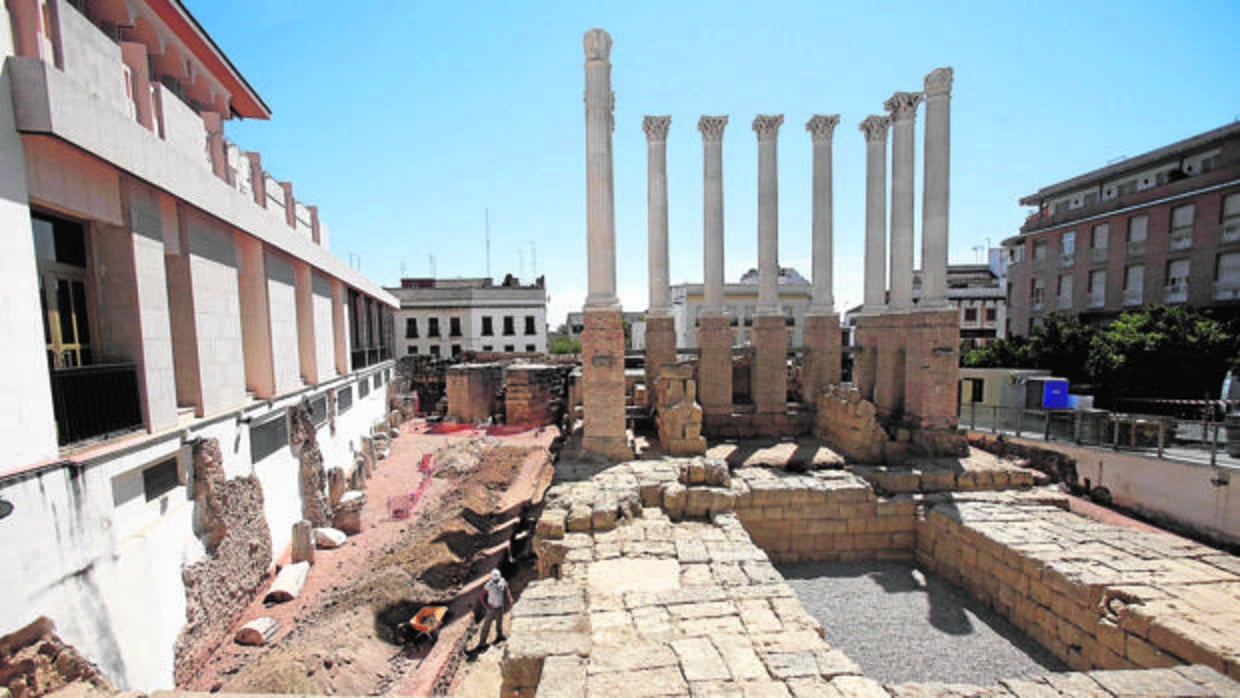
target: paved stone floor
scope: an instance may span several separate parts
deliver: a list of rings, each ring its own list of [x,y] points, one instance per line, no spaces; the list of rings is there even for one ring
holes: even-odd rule
[[[808,611],[823,624],[826,641],[843,652],[863,669],[865,675],[887,683],[939,681],[987,685],[1006,679],[1068,670],[1063,663],[993,611],[937,575],[921,571],[909,561],[868,561],[782,564],[777,567]]]

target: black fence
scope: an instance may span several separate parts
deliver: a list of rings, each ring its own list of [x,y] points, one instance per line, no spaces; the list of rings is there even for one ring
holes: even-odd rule
[[[51,382],[59,444],[64,445],[92,438],[143,427],[136,365],[131,363],[120,364],[106,364],[51,370]]]

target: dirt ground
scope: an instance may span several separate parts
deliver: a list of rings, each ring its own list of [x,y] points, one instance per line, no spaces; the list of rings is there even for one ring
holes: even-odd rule
[[[519,514],[525,503],[540,499],[550,481],[552,470],[548,448],[558,433],[554,428],[514,436],[432,435],[423,432],[426,424],[406,423],[389,457],[380,461],[366,488],[363,531],[335,550],[319,550],[302,594],[295,601],[270,606],[257,599],[246,611],[236,628],[259,616],[272,616],[280,622],[280,631],[267,647],[244,647],[227,640],[210,658],[198,676],[181,689],[257,693],[347,694],[347,695],[426,694],[443,687],[433,681],[444,669],[456,663],[468,638],[474,594],[470,585],[496,565],[497,548],[501,548],[517,526],[491,531],[494,526]],[[394,627],[427,602],[452,607],[434,645],[401,646],[394,637]],[[416,470],[423,453],[435,453],[438,465],[430,489],[407,520],[389,520],[387,498],[413,491],[422,475]],[[479,695],[498,692],[498,650],[482,653],[472,665],[490,661],[495,667],[495,684],[479,689]],[[524,571],[508,562],[503,550],[498,551],[501,569],[519,579]]]

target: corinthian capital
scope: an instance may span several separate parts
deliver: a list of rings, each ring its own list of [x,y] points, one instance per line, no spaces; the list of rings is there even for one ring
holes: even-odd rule
[[[840,114],[828,115],[817,114],[812,116],[806,124],[806,130],[811,133],[813,143],[817,144],[822,143],[831,143],[835,127],[840,123]]]
[[[612,40],[610,36],[605,30],[598,28],[594,28],[585,33],[583,41],[586,59],[588,61],[593,61],[597,60],[608,61],[612,44]]]
[[[728,122],[728,116],[724,115],[720,116],[704,116],[700,118],[698,125],[698,129],[702,134],[704,142],[721,142],[724,129]]]
[[[859,128],[864,134],[867,142],[885,142],[891,121],[889,116],[870,115],[860,123]]]
[[[778,130],[784,120],[784,116],[781,114],[777,115],[757,115],[753,121],[752,128],[757,134],[759,143],[768,142],[772,142],[776,140]]]
[[[950,96],[953,80],[953,69],[949,66],[938,68],[930,72],[924,79],[924,87],[927,98],[946,97]]]
[[[642,127],[647,136],[648,142],[665,142],[666,140],[671,118],[670,115],[662,115],[658,116],[646,115],[644,117]]]
[[[922,92],[895,92],[892,97],[884,102],[884,108],[891,113],[894,121],[901,121],[913,119],[917,109],[923,98]]]

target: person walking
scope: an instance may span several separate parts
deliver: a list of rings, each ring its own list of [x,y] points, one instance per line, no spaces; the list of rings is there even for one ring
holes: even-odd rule
[[[481,601],[485,608],[485,613],[478,643],[477,650],[481,650],[487,643],[487,639],[492,621],[495,621],[497,629],[496,640],[497,644],[505,640],[503,632],[503,615],[507,607],[511,606],[512,602],[511,592],[507,583],[498,569],[492,569],[489,580],[483,586]]]

